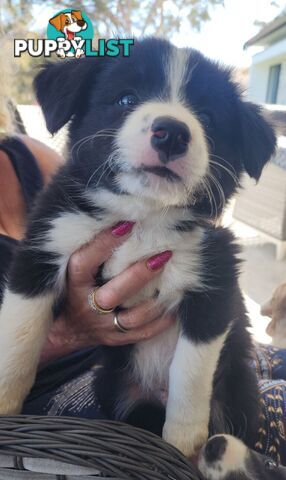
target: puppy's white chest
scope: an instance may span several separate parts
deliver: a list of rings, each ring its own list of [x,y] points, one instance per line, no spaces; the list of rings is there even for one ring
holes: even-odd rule
[[[155,255],[168,250],[172,251],[172,256],[159,274],[157,275],[134,297],[124,306],[128,307],[137,303],[143,299],[149,298],[159,293],[157,302],[162,303],[168,309],[175,307],[181,300],[183,292],[187,289],[196,289],[201,287],[201,243],[203,234],[200,228],[196,228],[193,232],[181,232],[176,230],[174,225],[170,224],[167,220],[163,223],[162,219],[155,216],[150,216],[146,219],[135,224],[132,233],[125,243],[115,251],[110,261],[106,263],[104,270],[104,277],[111,278],[120,273],[129,266],[142,259],[147,259]]]
[[[114,254],[112,258],[105,267],[104,274],[109,278],[115,276],[130,265],[142,258],[146,259],[165,250],[171,250],[173,254],[171,258],[158,275],[124,306],[129,307],[147,298],[156,296],[156,300],[167,310],[176,310],[186,290],[192,291],[202,288],[201,273],[201,253],[203,232],[201,228],[197,228],[190,232],[183,232],[176,230],[173,223],[171,224],[155,217],[147,217],[149,218],[136,224],[130,237]],[[134,348],[131,361],[134,379],[136,383],[140,384],[147,395],[151,392],[159,397],[161,389],[167,387],[169,369],[177,343],[179,331],[179,326],[177,322],[173,327],[150,340],[138,343]]]

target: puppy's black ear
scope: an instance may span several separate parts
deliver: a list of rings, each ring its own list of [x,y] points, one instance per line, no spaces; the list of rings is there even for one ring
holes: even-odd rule
[[[275,151],[276,143],[276,138],[274,129],[268,121],[264,118],[261,107],[250,102],[240,102],[240,115],[239,115],[241,135],[239,137],[239,142],[238,149],[241,154],[241,160],[245,170],[249,175],[257,180],[260,178],[263,168],[272,155]]]
[[[89,88],[93,83],[95,74],[99,72],[102,64],[101,59],[87,58],[77,59],[63,60],[53,63],[47,63],[36,77],[34,81],[34,87],[37,99],[42,109],[48,130],[52,133],[56,132],[65,124],[69,121],[73,114],[78,113],[84,108],[88,100]]]

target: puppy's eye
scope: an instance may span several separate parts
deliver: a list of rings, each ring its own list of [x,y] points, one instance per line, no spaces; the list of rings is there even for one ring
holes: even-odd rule
[[[208,112],[201,112],[198,114],[198,118],[201,123],[207,128],[211,125],[212,121],[212,118],[210,113]]]
[[[132,106],[137,104],[138,100],[136,96],[137,95],[131,94],[126,94],[119,98],[118,103],[121,106],[125,107]]]
[[[278,468],[278,467],[277,463],[273,460],[269,459],[267,459],[264,463],[265,468],[269,470],[273,470],[277,468]]]

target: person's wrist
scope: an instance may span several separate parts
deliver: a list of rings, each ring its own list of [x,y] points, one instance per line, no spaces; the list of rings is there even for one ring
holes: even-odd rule
[[[58,358],[67,354],[63,345],[57,344],[56,345],[52,342],[50,338],[48,337],[41,353],[39,364],[39,368],[43,368],[45,365]]]
[[[58,318],[53,324],[48,336],[45,344],[42,351],[39,364],[40,368],[41,368],[51,361],[55,360],[87,346],[86,343],[86,339],[82,336],[76,334],[76,332],[70,332],[68,326],[64,318]]]

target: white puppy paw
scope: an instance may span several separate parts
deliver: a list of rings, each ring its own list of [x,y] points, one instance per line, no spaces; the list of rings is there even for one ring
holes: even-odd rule
[[[183,453],[186,457],[191,457],[197,454],[199,450],[202,446],[207,440],[208,436],[208,429],[205,423],[187,423],[174,422],[166,421],[163,430],[163,437],[166,441],[174,446]]]
[[[15,398],[5,395],[5,397],[0,397],[0,415],[17,415],[21,413],[23,401],[16,397]]]
[[[200,471],[207,480],[223,480],[227,478],[244,479],[257,478],[261,479],[265,457],[256,453],[250,452],[246,446],[238,439],[229,435],[215,435],[209,439],[205,446],[201,450],[199,457],[198,466]],[[251,472],[247,466],[248,460],[251,455],[258,457],[249,462],[249,467],[255,469],[256,462],[260,463],[259,472]]]

